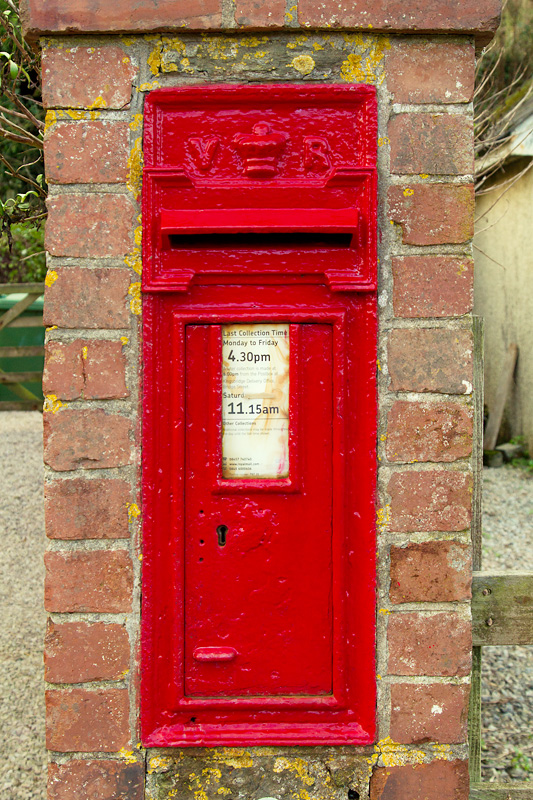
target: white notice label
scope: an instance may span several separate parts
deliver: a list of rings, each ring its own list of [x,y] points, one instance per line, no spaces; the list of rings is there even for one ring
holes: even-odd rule
[[[235,323],[222,326],[222,474],[224,478],[258,478],[277,479],[287,477],[289,473],[288,435],[289,430],[289,324],[260,323],[248,324]]]

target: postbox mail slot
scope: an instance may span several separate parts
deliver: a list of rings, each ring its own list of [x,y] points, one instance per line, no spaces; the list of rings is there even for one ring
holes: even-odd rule
[[[240,233],[198,233],[170,234],[168,238],[171,248],[185,250],[240,250],[247,249],[271,251],[293,249],[300,251],[316,250],[349,249],[353,244],[353,236],[349,233],[297,232],[254,232]]]
[[[339,235],[352,236],[357,229],[358,213],[356,208],[327,209],[309,208],[304,209],[294,208],[229,208],[225,209],[185,209],[173,210],[161,209],[161,232],[163,248],[169,244],[180,247],[179,235],[213,236],[252,234],[296,234],[301,238],[292,246],[301,244],[302,234],[320,233],[325,247],[324,236]],[[350,239],[345,238],[341,244],[337,241],[334,246],[350,246]],[[196,244],[204,247],[209,246],[209,239],[202,245],[199,240]]]

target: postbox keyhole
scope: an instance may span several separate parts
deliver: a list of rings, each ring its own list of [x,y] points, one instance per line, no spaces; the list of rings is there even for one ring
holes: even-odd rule
[[[216,530],[218,538],[218,542],[219,546],[223,547],[226,543],[226,538],[228,530],[228,526],[222,524],[217,526]]]

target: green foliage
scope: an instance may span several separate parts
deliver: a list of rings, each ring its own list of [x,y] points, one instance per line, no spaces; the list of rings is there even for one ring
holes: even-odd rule
[[[517,458],[512,459],[511,463],[513,467],[521,469],[530,474],[533,474],[533,458],[531,458],[527,455]]]
[[[511,460],[512,466],[523,470],[533,475],[533,459],[530,455],[525,444],[525,436],[516,436],[511,439],[509,443],[519,445],[523,447],[523,454],[520,456]]]
[[[511,765],[527,773],[533,772],[533,765],[530,758],[525,754],[518,748],[514,748],[514,754],[511,760]]]
[[[0,283],[39,282],[45,280],[46,268],[44,248],[44,229],[30,224],[17,224],[10,227],[11,245],[10,249],[7,234],[0,238]]]
[[[507,0],[504,4],[500,26],[492,42],[483,55],[478,65],[478,80],[494,68],[493,78],[491,82],[493,91],[499,91],[509,87],[521,75],[521,84],[529,81],[533,76],[533,69],[531,44],[533,40],[533,5],[530,0]]]
[[[32,50],[22,37],[18,8],[13,0],[0,0],[0,234],[0,272],[2,281],[39,280],[44,268],[44,256],[34,254],[43,249],[41,225],[46,216],[43,155],[44,112],[41,101],[41,69],[39,52]]]

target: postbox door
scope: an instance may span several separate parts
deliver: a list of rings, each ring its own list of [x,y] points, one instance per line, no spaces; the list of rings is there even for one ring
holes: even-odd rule
[[[333,407],[332,326],[312,323],[290,326],[288,466],[281,477],[225,479],[222,468],[221,371],[223,326],[195,324],[186,326],[185,596],[185,697],[274,696],[298,695],[325,696],[333,694],[332,533],[332,421]],[[236,397],[231,411],[240,411],[243,424],[261,408],[256,424],[268,424],[267,416],[274,407],[260,397]],[[242,358],[245,348],[230,351],[233,358]],[[251,454],[258,441],[252,437],[250,444]]]

